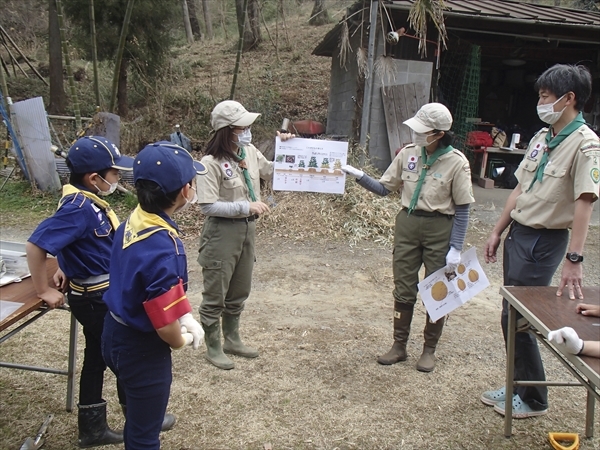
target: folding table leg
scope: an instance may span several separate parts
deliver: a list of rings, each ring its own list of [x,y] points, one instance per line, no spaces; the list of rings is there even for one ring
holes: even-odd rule
[[[511,305],[509,305],[508,318],[507,352],[506,379],[505,389],[506,393],[505,406],[505,427],[504,434],[508,439],[512,434],[512,411],[513,413],[512,403],[514,383],[515,344],[516,324],[516,309]]]
[[[595,402],[595,398],[590,391],[587,391],[586,412],[586,428],[585,434],[586,438],[591,438],[594,434],[594,420]]]
[[[77,347],[78,325],[75,316],[71,313],[70,331],[68,360],[67,387],[66,409],[67,413],[73,411],[74,401],[75,374],[76,370]]]

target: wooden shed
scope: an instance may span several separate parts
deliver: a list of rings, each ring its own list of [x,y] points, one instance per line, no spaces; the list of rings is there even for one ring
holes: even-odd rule
[[[327,128],[327,134],[347,136],[365,145],[372,164],[383,171],[389,165],[397,148],[410,142],[410,131],[401,121],[415,113],[419,106],[429,101],[438,101],[448,105],[454,116],[453,130],[458,134],[458,147],[465,149],[465,138],[469,131],[485,125],[500,127],[508,133],[519,132],[524,142],[543,125],[536,116],[537,93],[533,89],[534,82],[545,69],[557,63],[584,64],[592,71],[594,81],[593,96],[584,109],[584,116],[595,130],[600,130],[600,12],[579,10],[502,0],[445,0],[445,25],[448,33],[447,48],[438,52],[438,32],[429,22],[425,57],[420,56],[417,40],[408,23],[408,15],[413,0],[363,0],[351,6],[342,20],[328,32],[312,53],[332,58]],[[393,35],[388,37],[389,32],[398,32],[397,43]]]

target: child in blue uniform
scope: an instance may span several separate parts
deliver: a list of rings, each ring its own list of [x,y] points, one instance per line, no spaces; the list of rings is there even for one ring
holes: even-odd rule
[[[106,201],[101,198],[115,191],[119,178],[119,170],[132,170],[133,159],[121,155],[117,147],[104,137],[89,136],[78,139],[70,149],[66,161],[70,171],[70,183],[63,187],[63,194],[56,213],[39,224],[27,243],[27,258],[34,286],[38,295],[51,309],[64,304],[64,295],[57,288],[65,288],[68,281],[67,299],[73,314],[83,328],[86,344],[81,374],[78,410],[79,446],[83,448],[121,442],[122,434],[111,430],[106,424],[106,402],[102,399],[103,379],[106,366],[101,353],[101,335],[107,308],[102,298],[109,285],[109,263],[114,233],[119,224],[119,220]],[[47,279],[46,264],[47,253],[57,256],[60,270],[55,278],[57,286],[50,286]],[[125,403],[124,393],[117,382],[117,389],[120,402]]]
[[[160,449],[159,433],[169,397],[172,378],[171,365],[171,349],[180,349],[191,343],[196,350],[204,337],[203,329],[190,313],[191,309],[185,293],[188,281],[186,256],[177,226],[170,216],[198,200],[195,189],[196,175],[206,173],[204,167],[193,159],[185,149],[169,142],[160,142],[146,146],[137,156],[134,163],[134,178],[139,204],[127,220],[116,231],[110,265],[111,285],[104,298],[110,312],[105,319],[102,347],[103,356],[123,387],[127,398],[127,409],[124,433],[125,449]]]

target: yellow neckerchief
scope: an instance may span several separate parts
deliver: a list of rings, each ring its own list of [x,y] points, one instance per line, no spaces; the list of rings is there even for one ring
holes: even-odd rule
[[[70,184],[63,185],[62,197],[59,203],[59,208],[63,204],[65,197],[75,194],[75,195],[80,193],[86,197],[100,208],[103,209],[109,220],[114,230],[118,228],[120,221],[115,212],[111,208],[108,202],[102,199],[96,195],[88,191],[81,190]]]
[[[159,231],[164,230],[168,231],[171,236],[178,237],[178,230],[175,228],[157,214],[150,213],[146,212],[138,205],[126,221],[125,226],[122,249],[124,249],[131,245],[144,239]]]

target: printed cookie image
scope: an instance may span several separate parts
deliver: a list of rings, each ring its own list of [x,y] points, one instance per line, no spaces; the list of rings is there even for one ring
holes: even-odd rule
[[[465,272],[466,268],[464,264],[459,264],[459,267],[458,265],[457,270],[458,274],[463,274]]]
[[[479,275],[477,271],[472,269],[472,270],[469,271],[468,276],[468,277],[471,282],[475,282],[479,279]]]
[[[443,281],[437,281],[433,286],[431,290],[431,294],[433,299],[437,301],[441,301],[445,299],[448,293],[448,289],[446,285]]]
[[[464,280],[462,279],[458,279],[457,284],[460,290],[464,291],[466,288],[466,284]]]

